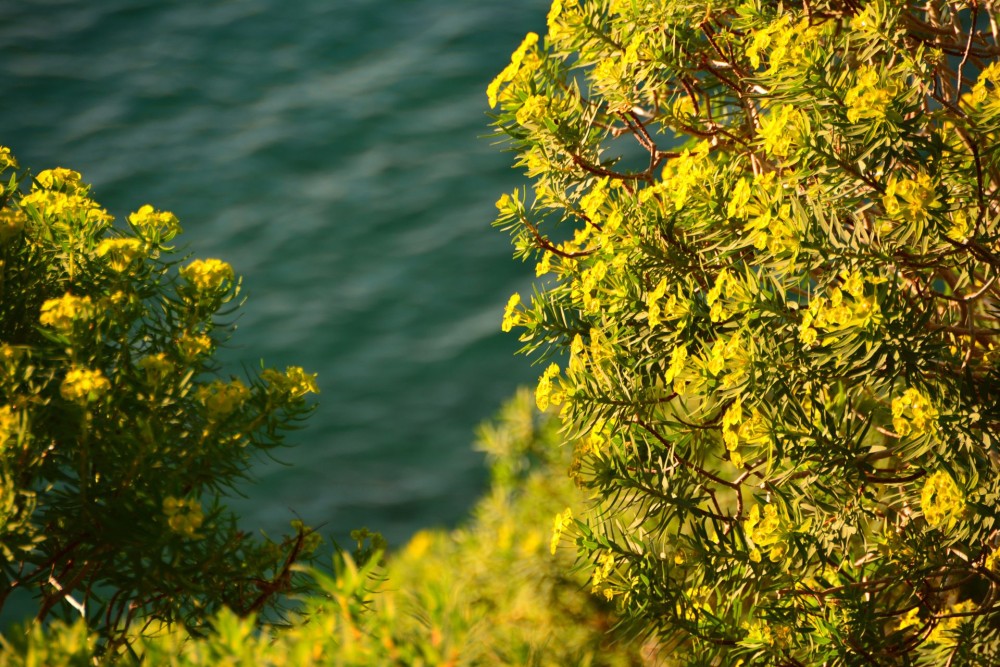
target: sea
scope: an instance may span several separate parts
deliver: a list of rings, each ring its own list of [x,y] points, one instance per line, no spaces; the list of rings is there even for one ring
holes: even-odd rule
[[[483,456],[471,448],[476,424],[491,416],[517,386],[532,382],[540,371],[517,352],[516,335],[500,333],[501,313],[511,292],[531,290],[532,266],[513,260],[509,237],[490,226],[498,196],[526,182],[490,131],[485,88],[529,30],[544,32],[548,0],[18,0],[0,0],[0,144],[11,147],[22,166],[35,172],[60,165],[81,171],[96,199],[121,221],[145,203],[177,214],[184,229],[180,244],[195,257],[225,259],[242,275],[246,301],[230,344],[221,353],[224,377],[258,367],[298,365],[318,375],[317,408],[274,457],[254,460],[251,478],[231,501],[244,527],[279,537],[297,517],[346,546],[355,527],[380,531],[396,547],[421,528],[455,526],[465,518],[488,480]]]

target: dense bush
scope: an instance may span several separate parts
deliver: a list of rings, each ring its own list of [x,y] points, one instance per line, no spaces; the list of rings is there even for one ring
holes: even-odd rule
[[[526,351],[550,361],[537,386],[538,406],[557,405],[577,446],[574,475],[600,498],[596,510],[574,521],[557,515],[557,534],[565,529],[593,570],[593,583],[682,663],[704,665],[1000,665],[1000,563],[997,335],[1000,203],[998,11],[992,2],[966,1],[554,0],[544,40],[531,33],[487,91],[499,132],[507,137],[534,189],[500,197],[498,225],[512,232],[519,257],[536,259],[540,286],[531,300],[511,297],[503,328],[518,327]]]
[[[270,611],[294,586],[292,564],[307,557],[318,539],[301,526],[281,544],[251,539],[237,527],[235,517],[219,501],[247,472],[251,457],[281,445],[283,434],[310,411],[304,396],[316,391],[315,378],[296,367],[222,379],[212,355],[231,333],[240,281],[228,264],[216,259],[185,261],[169,245],[180,231],[177,217],[145,205],[118,226],[93,198],[78,172],[60,168],[40,172],[25,190],[9,149],[0,148],[0,391],[0,607],[16,589],[29,589],[39,602],[36,619],[84,617],[89,627],[111,641],[153,623],[181,624],[194,631],[224,605],[241,614]]]
[[[327,665],[619,665],[657,664],[655,647],[632,643],[612,629],[617,620],[604,600],[591,594],[584,572],[570,573],[575,555],[568,548],[551,555],[548,525],[554,512],[583,512],[582,497],[565,473],[571,451],[559,447],[558,422],[552,416],[535,413],[530,392],[523,391],[503,408],[498,418],[481,428],[479,445],[490,456],[493,482],[467,525],[453,532],[422,531],[382,566],[378,557],[358,561],[344,555],[336,556],[333,576],[314,571],[315,583],[287,628],[259,631],[252,618],[241,619],[226,610],[212,619],[213,630],[198,639],[180,629],[161,626],[133,645],[134,652],[145,656],[145,664],[213,667],[220,664],[292,666]],[[85,625],[33,630],[28,636],[10,636],[7,652],[0,651],[0,667],[19,667],[29,664],[88,664],[93,653]],[[368,552],[372,545],[358,544]]]

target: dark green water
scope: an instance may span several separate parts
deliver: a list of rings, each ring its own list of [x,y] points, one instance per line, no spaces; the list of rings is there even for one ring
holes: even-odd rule
[[[144,0],[0,0],[0,143],[11,146],[22,164],[35,170],[62,165],[82,171],[99,201],[120,219],[146,202],[179,215],[190,250],[200,256],[225,258],[243,275],[248,302],[226,360],[236,372],[240,363],[299,364],[320,375],[320,405],[307,427],[290,437],[295,446],[281,454],[287,466],[261,461],[239,507],[246,525],[279,533],[296,513],[342,541],[353,527],[370,526],[398,543],[420,527],[455,523],[462,518],[486,482],[481,457],[470,450],[474,424],[488,416],[515,387],[537,375],[525,359],[512,356],[518,342],[498,329],[508,294],[529,286],[530,268],[512,261],[508,239],[489,227],[498,194],[521,183],[507,156],[489,142],[484,88],[528,30],[543,30],[547,0],[224,0],[169,3]]]

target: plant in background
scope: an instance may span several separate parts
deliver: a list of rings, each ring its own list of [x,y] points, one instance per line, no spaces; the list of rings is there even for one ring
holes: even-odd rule
[[[512,297],[502,327],[518,327],[526,351],[551,360],[536,390],[539,405],[558,405],[577,452],[572,474],[597,497],[596,511],[572,521],[560,514],[555,527],[573,532],[581,556],[593,563],[593,586],[657,639],[663,659],[698,665],[992,665],[1000,662],[999,381],[997,362],[1000,327],[1000,150],[1000,18],[993,2],[924,1],[554,0],[544,39],[531,33],[487,91],[499,132],[507,137],[534,188],[500,197],[497,225],[512,232],[518,257],[536,259],[540,284],[530,303]]]
[[[15,589],[29,589],[39,600],[37,619],[83,617],[89,627],[114,643],[128,630],[134,636],[150,624],[182,624],[194,632],[223,604],[242,615],[279,608],[284,596],[298,586],[292,566],[308,558],[318,538],[301,525],[281,543],[255,541],[237,528],[235,516],[222,505],[221,497],[247,474],[250,458],[282,444],[283,432],[308,415],[307,394],[318,391],[313,377],[298,367],[221,380],[212,352],[230,336],[240,281],[228,264],[215,258],[181,263],[170,244],[180,230],[176,216],[144,206],[129,216],[127,227],[112,226],[112,217],[93,200],[79,173],[63,168],[42,171],[23,192],[10,150],[0,147],[0,173],[5,177],[0,203],[0,606]]]

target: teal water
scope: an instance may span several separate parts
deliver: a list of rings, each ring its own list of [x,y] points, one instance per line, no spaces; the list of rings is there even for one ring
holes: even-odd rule
[[[475,424],[488,416],[515,387],[537,375],[524,358],[513,356],[518,342],[498,329],[507,296],[530,285],[530,267],[512,261],[508,238],[489,226],[498,194],[521,183],[506,155],[489,141],[484,88],[528,30],[543,30],[547,0],[217,0],[171,3],[142,0],[0,0],[0,143],[11,146],[22,165],[35,170],[62,165],[82,171],[99,201],[120,219],[146,202],[179,215],[189,249],[199,256],[225,258],[243,275],[247,302],[226,360],[233,373],[243,364],[300,365],[319,374],[319,407],[305,428],[289,436],[295,446],[278,454],[287,465],[262,460],[254,467],[256,483],[242,487],[248,498],[235,503],[246,525],[279,534],[296,514],[343,542],[349,529],[365,526],[382,531],[396,545],[420,527],[453,524],[461,519],[485,485],[482,457],[469,449]]]

